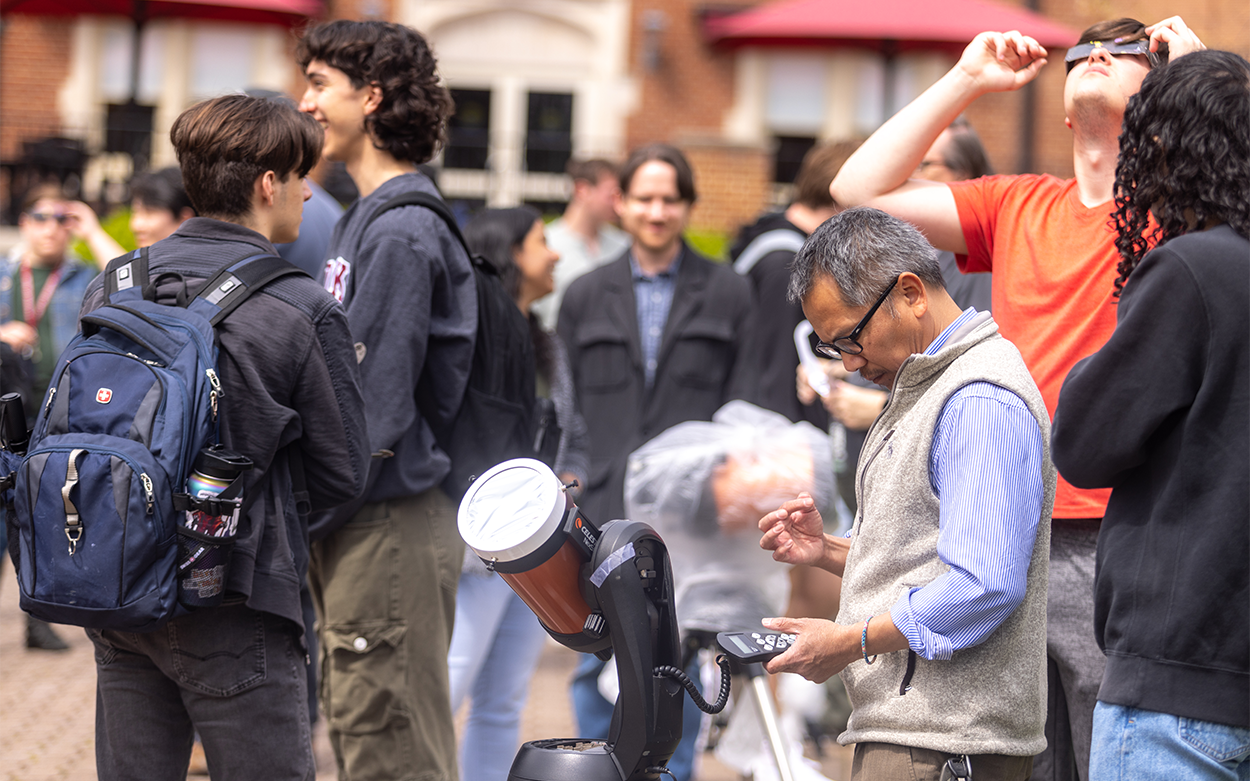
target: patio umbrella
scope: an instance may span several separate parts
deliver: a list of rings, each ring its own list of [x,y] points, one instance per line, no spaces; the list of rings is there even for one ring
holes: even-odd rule
[[[187,18],[294,26],[325,13],[324,0],[0,0],[0,16],[16,13],[47,16],[120,15],[132,19],[135,25],[131,75],[131,103],[135,101],[138,92],[140,41],[143,26],[149,21],[165,18]]]
[[[887,116],[896,108],[890,105],[898,52],[913,50],[936,50],[958,55],[978,33],[988,30],[1004,31],[1017,30],[1046,46],[1061,49],[1076,44],[1079,32],[1028,9],[989,0],[780,0],[735,13],[705,16],[703,32],[709,43],[728,48],[751,46],[798,47],[858,47],[879,50],[884,57],[885,101]],[[1034,121],[1034,86],[1029,84],[1024,90],[1019,143],[1019,170],[1033,169]]]
[[[710,42],[731,47],[751,45],[816,45],[825,46],[848,45],[887,48],[890,44],[897,50],[923,48],[961,51],[978,33],[987,30],[1017,30],[1036,39],[1045,46],[1068,46],[1075,43],[1078,32],[1027,9],[988,0],[875,0],[868,4],[861,0],[781,0],[729,15],[709,16],[704,23],[704,32]]]

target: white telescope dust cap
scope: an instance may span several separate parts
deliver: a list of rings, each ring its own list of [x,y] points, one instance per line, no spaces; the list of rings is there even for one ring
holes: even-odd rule
[[[466,544],[484,560],[515,561],[535,551],[561,529],[566,509],[566,497],[559,479],[547,465],[537,460],[522,458],[503,462],[488,470],[473,482],[460,504],[458,512],[458,530]]]

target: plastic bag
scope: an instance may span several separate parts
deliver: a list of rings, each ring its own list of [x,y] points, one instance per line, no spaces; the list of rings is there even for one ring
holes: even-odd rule
[[[760,618],[782,614],[788,599],[788,568],[773,561],[770,553],[759,548],[758,520],[803,490],[812,494],[823,514],[833,501],[836,489],[829,436],[807,422],[792,423],[782,415],[736,400],[719,409],[711,422],[693,421],[673,426],[630,455],[625,484],[626,517],[650,524],[664,539],[673,567],[679,622],[683,629],[729,630],[757,624]]]

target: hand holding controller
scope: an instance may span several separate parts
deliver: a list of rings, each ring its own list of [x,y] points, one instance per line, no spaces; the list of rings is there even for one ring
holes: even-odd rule
[[[786,651],[798,635],[773,632],[762,630],[751,632],[722,632],[717,634],[717,642],[729,655],[745,664],[765,662]]]

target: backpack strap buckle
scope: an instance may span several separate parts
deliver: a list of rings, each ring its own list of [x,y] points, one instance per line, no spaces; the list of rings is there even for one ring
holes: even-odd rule
[[[70,556],[74,556],[78,544],[82,536],[83,530],[79,512],[69,495],[78,482],[78,473],[76,462],[79,455],[85,451],[81,449],[75,449],[71,451],[68,461],[66,480],[61,490],[66,516],[65,533],[69,543],[68,552]]]

